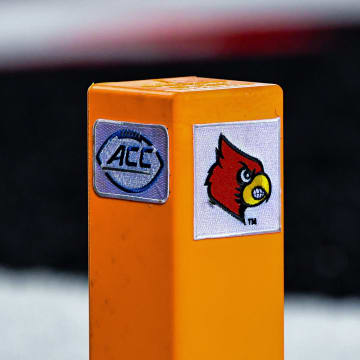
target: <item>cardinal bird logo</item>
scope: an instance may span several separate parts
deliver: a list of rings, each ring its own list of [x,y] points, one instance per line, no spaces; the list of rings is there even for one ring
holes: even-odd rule
[[[269,177],[264,171],[264,167],[260,160],[243,152],[235,146],[221,133],[219,137],[218,147],[216,150],[216,161],[210,168],[204,185],[207,186],[208,194],[211,203],[219,205],[224,210],[245,224],[245,210],[249,207],[253,207],[258,206],[269,199],[271,194],[271,182]]]

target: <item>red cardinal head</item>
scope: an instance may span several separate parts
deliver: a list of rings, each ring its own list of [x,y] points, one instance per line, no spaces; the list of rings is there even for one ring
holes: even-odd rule
[[[264,169],[261,161],[243,152],[232,144],[224,135],[220,134],[218,147],[216,150],[216,161],[209,170],[205,185],[208,186],[208,194],[211,202],[218,205],[245,224],[245,220],[244,213],[247,207],[257,206],[269,199],[271,192],[271,183],[269,177],[264,173]]]

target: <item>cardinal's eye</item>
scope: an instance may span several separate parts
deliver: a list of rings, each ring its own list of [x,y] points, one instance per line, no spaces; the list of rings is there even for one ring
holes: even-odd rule
[[[249,183],[251,180],[251,172],[246,168],[242,169],[238,172],[238,180],[239,180],[244,183]]]

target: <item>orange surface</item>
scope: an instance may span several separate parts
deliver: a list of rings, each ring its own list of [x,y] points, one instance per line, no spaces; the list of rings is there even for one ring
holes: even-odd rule
[[[136,82],[94,84],[88,91],[89,247],[90,317],[90,360],[236,360],[283,360],[283,214],[281,232],[277,233],[193,241],[193,124],[275,118],[283,117],[282,90],[276,85],[188,77],[184,78],[151,80]],[[165,125],[169,131],[170,175],[170,197],[164,205],[98,197],[93,190],[93,124],[99,118],[113,120]],[[281,137],[281,170],[283,175],[283,150]]]

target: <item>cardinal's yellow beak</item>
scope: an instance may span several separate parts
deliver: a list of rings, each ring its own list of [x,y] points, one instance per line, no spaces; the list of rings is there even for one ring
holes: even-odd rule
[[[266,174],[259,174],[254,178],[252,182],[245,187],[243,193],[243,199],[246,204],[250,206],[255,206],[259,204],[265,200],[270,196],[271,187],[270,180]]]

